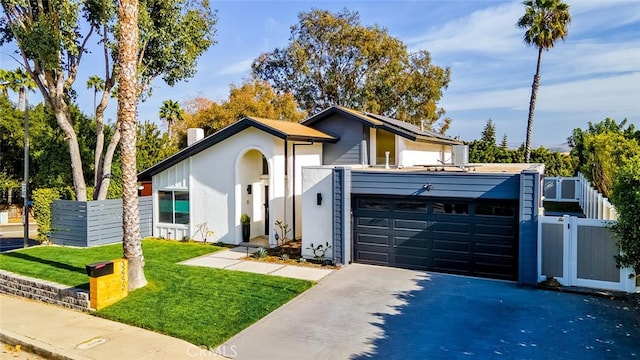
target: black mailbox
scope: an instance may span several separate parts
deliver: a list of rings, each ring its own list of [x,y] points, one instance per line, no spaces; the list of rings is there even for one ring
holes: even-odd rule
[[[112,261],[102,261],[104,262],[99,262],[91,264],[86,265],[86,271],[89,277],[98,277],[106,275],[113,274],[114,270],[114,265]]]

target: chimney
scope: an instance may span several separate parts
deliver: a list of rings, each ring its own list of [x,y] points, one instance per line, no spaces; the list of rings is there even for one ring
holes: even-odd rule
[[[201,128],[189,128],[187,131],[187,146],[190,146],[195,143],[203,139],[204,137],[204,130]]]
[[[423,132],[424,132],[424,126],[425,122],[426,121],[422,120],[420,122],[420,131]]]

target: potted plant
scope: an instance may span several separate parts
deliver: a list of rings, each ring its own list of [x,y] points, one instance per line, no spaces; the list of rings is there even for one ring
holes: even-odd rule
[[[246,214],[242,214],[240,221],[241,221],[242,227],[242,238],[243,242],[249,242],[250,240],[250,226],[251,218]]]

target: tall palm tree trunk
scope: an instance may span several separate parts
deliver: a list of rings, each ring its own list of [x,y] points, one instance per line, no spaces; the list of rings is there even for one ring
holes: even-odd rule
[[[532,130],[534,118],[534,114],[537,97],[537,93],[539,88],[540,81],[540,77],[541,57],[543,48],[538,46],[538,54],[536,70],[533,81],[529,109],[527,127],[526,135],[525,150],[525,162],[530,164]]]
[[[137,177],[136,172],[136,127],[137,105],[137,58],[139,33],[138,24],[138,0],[120,0],[118,8],[118,17],[120,22],[119,43],[119,62],[120,66],[118,104],[118,119],[120,123],[123,184],[123,247],[124,257],[128,260],[129,290],[134,290],[147,284],[143,269],[144,265],[139,224]]]

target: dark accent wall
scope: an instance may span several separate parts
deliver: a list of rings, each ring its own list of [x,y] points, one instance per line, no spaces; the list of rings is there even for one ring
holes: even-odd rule
[[[523,284],[534,285],[537,283],[537,243],[538,200],[540,197],[540,174],[536,171],[523,171],[520,177],[520,208],[519,212],[520,216],[519,236],[520,240],[519,249],[519,283]]]
[[[520,174],[498,174],[421,172],[421,173],[364,171],[353,170],[352,175],[352,193],[359,194],[409,196],[418,196],[481,199],[510,199],[514,200],[519,198]]]
[[[335,143],[327,143],[323,145],[323,161],[324,165],[352,165],[361,163],[361,149],[363,137],[363,124],[357,121],[345,118],[337,114],[335,114],[323,120],[313,124],[312,127],[340,139]]]
[[[338,167],[333,170],[333,239],[333,245],[334,262],[342,264],[347,264],[351,262],[351,169]]]

